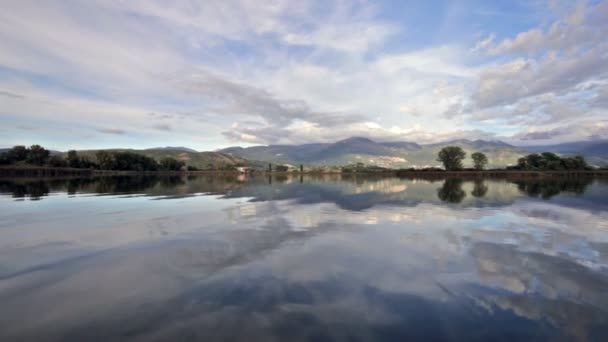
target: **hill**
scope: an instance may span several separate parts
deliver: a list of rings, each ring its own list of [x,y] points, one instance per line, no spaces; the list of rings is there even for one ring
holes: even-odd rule
[[[436,161],[437,152],[442,148],[449,145],[456,145],[461,147],[469,154],[477,151],[485,153],[490,160],[489,167],[503,167],[511,164],[515,164],[518,158],[526,154],[524,150],[500,141],[470,140],[465,139],[448,141],[435,144],[422,145],[412,142],[377,142],[363,137],[353,137],[333,143],[326,143],[295,145],[280,145],[258,146],[245,148],[239,147],[232,147],[218,151],[251,160],[259,160],[276,163],[302,164],[309,165],[326,165],[331,166],[352,164],[360,162],[369,165],[375,165],[391,168],[437,166],[440,164]],[[470,160],[466,161],[465,166],[470,166]]]
[[[146,149],[147,150],[158,150],[173,151],[192,152],[196,153],[197,151],[193,149],[185,147],[177,146],[179,147],[166,146],[168,147],[158,147]]]
[[[205,169],[213,167],[219,167],[230,164],[235,165],[243,165],[248,164],[248,161],[238,156],[219,152],[198,152],[191,150],[195,152],[188,151],[183,148],[174,149],[167,147],[163,148],[156,148],[139,150],[135,149],[108,149],[105,151],[126,151],[141,154],[153,158],[158,161],[163,158],[169,157],[184,161],[189,166],[193,166],[201,169]],[[80,155],[85,156],[95,161],[95,153],[99,150],[80,150],[82,151],[77,151]]]

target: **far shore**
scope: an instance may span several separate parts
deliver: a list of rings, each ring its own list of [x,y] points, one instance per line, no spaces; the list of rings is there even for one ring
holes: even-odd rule
[[[262,175],[266,176],[273,175],[287,176],[292,175],[338,175],[354,177],[358,175],[372,176],[421,177],[461,177],[465,178],[486,177],[568,177],[587,176],[608,177],[608,170],[547,171],[496,170],[469,170],[453,171],[431,170],[392,170],[369,172],[312,171],[289,171],[285,172],[275,171],[256,171],[248,173],[243,173],[236,170],[208,170],[186,171],[125,171],[44,167],[0,167],[0,177],[52,177],[79,176],[83,177],[98,176],[143,175],[174,176],[187,175],[233,175],[256,176]]]

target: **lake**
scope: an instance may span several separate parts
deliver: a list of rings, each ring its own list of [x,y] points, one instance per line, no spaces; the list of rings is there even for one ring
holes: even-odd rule
[[[226,341],[282,341],[527,340],[608,341],[608,180],[580,178],[513,180],[413,179],[333,175],[254,177],[210,176],[188,177],[112,177],[64,180],[0,179],[0,341],[175,341],[179,340]]]

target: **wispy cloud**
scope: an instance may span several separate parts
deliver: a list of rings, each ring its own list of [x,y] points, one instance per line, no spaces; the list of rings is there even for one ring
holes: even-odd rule
[[[18,99],[24,99],[25,97],[25,96],[18,94],[6,91],[1,91],[0,89],[0,96],[1,96]]]
[[[107,134],[111,134],[120,135],[126,134],[126,131],[121,129],[113,128],[99,128],[95,130],[101,133]]]
[[[155,129],[160,131],[164,131],[169,132],[167,131],[172,131],[172,127],[168,124],[159,124],[152,126]]]

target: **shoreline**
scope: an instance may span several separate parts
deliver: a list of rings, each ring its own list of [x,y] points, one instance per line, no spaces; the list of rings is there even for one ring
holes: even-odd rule
[[[307,172],[293,171],[289,172],[267,171],[255,171],[251,173],[244,173],[234,170],[164,171],[123,171],[65,168],[41,167],[0,167],[0,177],[62,177],[122,176],[172,176],[217,175],[268,176],[276,175],[280,176],[329,175],[339,175],[349,177],[355,177],[359,175],[370,176],[403,177],[438,178],[452,177],[473,178],[485,177],[489,178],[496,177],[531,177],[535,178],[546,177],[608,177],[608,170],[562,171],[530,171],[508,170],[471,170],[451,171],[391,170],[380,172],[350,172],[346,173],[333,171],[321,171]]]

